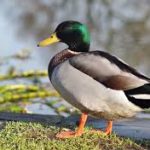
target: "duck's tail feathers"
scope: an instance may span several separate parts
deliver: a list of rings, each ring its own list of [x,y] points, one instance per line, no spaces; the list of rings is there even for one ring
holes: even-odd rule
[[[144,85],[137,88],[125,91],[124,91],[129,101],[142,108],[150,108],[150,83],[146,84],[144,84]]]

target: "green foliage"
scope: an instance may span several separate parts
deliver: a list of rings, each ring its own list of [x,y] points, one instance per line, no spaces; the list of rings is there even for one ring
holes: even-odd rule
[[[28,99],[40,97],[43,98],[47,97],[51,97],[55,96],[57,97],[59,96],[57,92],[53,91],[51,91],[47,89],[40,87],[37,85],[38,86],[32,85],[11,85],[7,86],[8,85],[0,87],[0,96],[1,94],[0,100],[0,104],[4,103],[10,101],[8,102],[12,101],[12,102],[24,99]]]
[[[14,103],[6,103],[8,104],[1,105],[0,110],[1,111],[14,112],[19,113],[17,112],[21,113],[25,112],[24,108],[19,105],[20,104]]]
[[[62,104],[59,104],[59,108],[58,106],[56,107],[55,105],[59,103],[60,103],[61,100],[59,94],[55,91],[53,91],[47,88],[47,86],[45,86],[43,82],[40,81],[40,77],[47,77],[47,71],[42,71],[38,70],[40,71],[32,71],[18,72],[20,73],[14,72],[9,72],[8,74],[4,75],[0,75],[0,81],[13,80],[15,83],[16,79],[22,79],[22,78],[27,80],[30,81],[30,85],[29,83],[25,84],[8,84],[8,82],[4,85],[0,85],[0,107],[1,105],[0,111],[22,112],[24,112],[25,114],[26,110],[22,107],[24,105],[31,104],[33,99],[38,98],[40,98],[42,103],[44,103],[54,110],[56,113],[57,114],[61,114],[61,112],[69,113],[70,112],[69,109]],[[50,98],[50,101],[45,101],[43,100],[47,98]],[[32,81],[34,80],[32,79],[36,79],[36,83]],[[52,99],[55,97],[55,100]],[[37,81],[38,79],[39,83]],[[22,104],[22,105],[20,104],[21,102]]]
[[[76,150],[80,149],[85,150],[97,150],[101,149],[108,150],[119,150],[126,149],[139,150],[143,150],[144,148],[143,147],[148,148],[146,149],[150,148],[150,141],[142,142],[142,146],[141,146],[135,142],[130,139],[121,138],[113,134],[110,136],[101,135],[95,134],[91,134],[87,128],[86,132],[83,136],[74,138],[61,140],[62,139],[56,139],[55,136],[56,133],[59,132],[59,129],[55,127],[44,126],[40,124],[34,123],[11,122],[7,122],[5,128],[0,131],[0,149],[4,150],[18,150],[16,149],[23,150],[28,150],[26,149],[35,150],[71,150]]]
[[[5,80],[10,80],[18,78],[23,78],[34,77],[47,76],[47,71],[36,71],[32,70],[34,71],[28,71],[20,73],[14,73],[10,74],[12,73],[5,75],[0,75],[0,81]]]

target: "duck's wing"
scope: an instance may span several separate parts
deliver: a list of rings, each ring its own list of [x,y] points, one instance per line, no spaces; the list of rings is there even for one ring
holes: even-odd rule
[[[77,69],[90,76],[90,77],[103,84],[107,87],[116,90],[123,90],[127,96],[129,100],[130,100],[134,103],[137,103],[138,106],[143,107],[150,107],[150,78],[147,77],[140,73],[118,58],[107,53],[102,51],[93,51],[86,53],[82,53],[69,59],[70,64]],[[145,86],[147,90],[144,94],[139,92],[138,90],[140,87],[141,91],[145,91]],[[139,98],[135,95],[139,95],[140,93],[141,97]],[[141,99],[142,103],[138,104]],[[134,90],[135,91],[137,92],[135,94]]]
[[[72,57],[69,61],[72,66],[90,76],[99,82],[103,83],[106,86],[113,89],[120,90],[127,90],[131,89],[136,88],[150,82],[150,78],[147,77],[138,72],[133,68],[128,65],[121,60],[116,57],[109,54],[105,52],[101,51],[94,51],[87,53],[83,53],[79,55]]]

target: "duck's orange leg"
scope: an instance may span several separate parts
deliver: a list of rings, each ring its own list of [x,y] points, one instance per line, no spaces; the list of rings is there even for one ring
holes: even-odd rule
[[[92,129],[91,132],[94,133],[99,133],[97,134],[105,133],[107,135],[111,134],[113,125],[113,121],[108,121],[107,124],[105,131]]]
[[[57,134],[56,137],[59,138],[68,138],[80,136],[83,134],[84,130],[84,128],[87,118],[88,115],[86,113],[82,113],[81,116],[78,129],[75,131],[63,131]]]
[[[113,121],[108,121],[107,124],[107,126],[104,132],[107,136],[108,135],[112,133]]]

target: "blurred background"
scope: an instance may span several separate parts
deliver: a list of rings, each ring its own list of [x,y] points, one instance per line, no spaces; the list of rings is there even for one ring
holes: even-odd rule
[[[150,75],[150,28],[150,0],[117,0],[113,1],[109,0],[36,0],[28,0],[24,1],[16,0],[1,0],[0,11],[0,43],[1,47],[0,54],[0,96],[1,94],[0,103],[0,111],[8,111],[28,113],[59,114],[66,115],[75,111],[76,110],[64,102],[55,92],[49,82],[47,75],[47,68],[50,58],[60,50],[61,50],[67,47],[62,43],[46,48],[37,48],[37,43],[49,35],[60,22],[67,20],[76,20],[87,24],[91,33],[91,50],[103,50],[113,54],[119,57],[140,71],[148,76]]]

